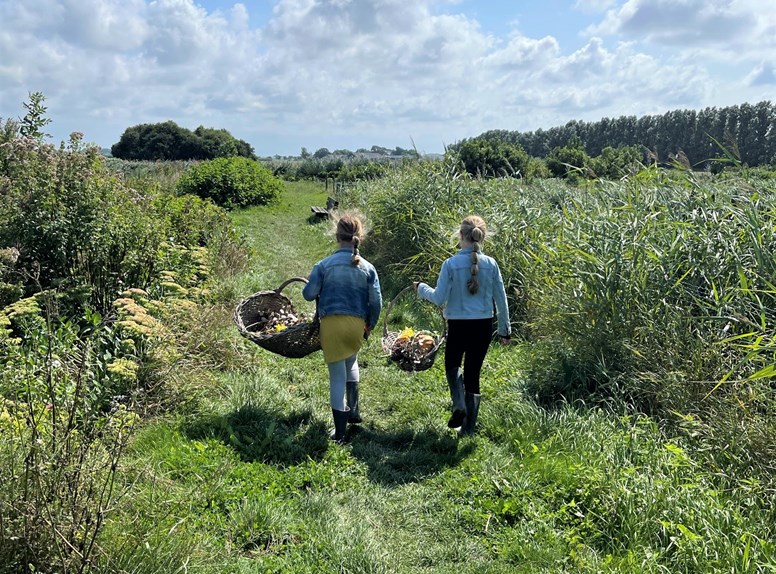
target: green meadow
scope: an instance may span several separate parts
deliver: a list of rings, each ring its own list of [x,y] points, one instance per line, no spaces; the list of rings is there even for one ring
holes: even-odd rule
[[[449,237],[460,212],[479,208],[498,229],[488,250],[500,256],[516,300],[514,321],[526,334],[519,344],[506,348],[494,345],[484,368],[480,433],[462,440],[445,426],[449,403],[440,360],[431,370],[409,375],[386,361],[376,332],[361,354],[363,421],[342,447],[326,440],[330,422],[327,375],[319,353],[303,359],[284,359],[241,340],[226,319],[211,334],[235,346],[230,363],[214,371],[187,406],[142,426],[125,462],[126,491],[105,532],[105,567],[110,571],[279,572],[770,572],[775,568],[772,462],[772,423],[751,411],[772,406],[773,393],[755,379],[732,388],[683,380],[696,374],[678,368],[694,361],[718,365],[719,341],[692,330],[689,317],[665,317],[652,298],[672,296],[671,288],[687,269],[670,269],[682,261],[679,240],[694,245],[706,257],[722,239],[698,234],[714,216],[699,214],[699,228],[687,225],[684,201],[699,211],[715,188],[686,188],[686,182],[646,183],[642,189],[525,189],[519,185],[473,183],[468,189],[450,188],[450,181],[425,174],[398,174],[393,191],[376,183],[342,198],[371,214],[375,244],[364,249],[381,263],[387,303],[402,284],[402,273],[432,279],[431,267],[450,250]],[[245,271],[232,277],[228,288],[237,296],[275,287],[287,277],[303,275],[334,247],[328,224],[310,221],[309,205],[323,205],[326,195],[313,184],[290,184],[280,206],[234,212],[232,219],[254,254]],[[605,352],[622,353],[642,328],[646,347],[612,365],[609,379],[594,359]],[[651,249],[667,246],[662,256],[627,262],[628,255],[607,242],[623,241],[622,235]],[[607,322],[577,348],[568,338],[596,312]],[[604,275],[607,266],[626,269],[637,283],[621,293],[623,278]],[[729,257],[744,259],[751,255],[733,248],[720,254],[715,272],[722,273]],[[581,282],[579,301],[563,301],[563,284]],[[757,220],[744,229],[737,220],[731,239],[760,232]],[[389,258],[392,241],[409,243],[415,251]],[[529,218],[554,220],[560,229],[536,229]],[[537,213],[556,200],[561,218]],[[423,204],[423,192],[434,198],[447,192],[447,201]],[[426,208],[411,219],[400,205]],[[658,374],[665,357],[678,370]],[[644,372],[625,364],[627,360],[654,367]],[[731,202],[725,216],[748,209]],[[652,283],[660,270],[669,275],[660,285]],[[587,251],[568,243],[583,236]],[[683,214],[659,200],[678,201]],[[555,278],[549,285],[534,283],[539,276]],[[379,208],[396,219],[376,220]],[[703,337],[709,348],[693,358]],[[717,298],[742,297],[721,290]],[[682,310],[676,299],[669,304],[678,315]],[[669,237],[654,236],[670,227]]]
[[[170,270],[144,294],[126,293],[111,309],[120,328],[92,316],[90,326],[57,326],[39,309],[16,305],[0,328],[7,370],[3,377],[0,550],[1,572],[220,573],[686,573],[776,571],[776,521],[774,361],[776,197],[772,175],[743,169],[716,175],[650,168],[619,182],[594,181],[571,185],[560,180],[480,179],[457,173],[447,161],[402,166],[373,181],[352,184],[337,194],[341,207],[361,210],[371,229],[361,252],[379,268],[386,305],[414,278],[433,282],[442,260],[454,250],[453,233],[463,214],[479,212],[492,228],[484,250],[499,260],[507,285],[516,343],[506,347],[494,344],[484,365],[479,430],[465,439],[446,427],[450,404],[440,356],[429,370],[407,374],[386,359],[376,330],[360,354],[362,425],[351,426],[346,444],[329,442],[328,376],[320,352],[298,360],[274,355],[241,337],[232,322],[232,311],[242,297],[304,275],[335,247],[328,222],[313,219],[310,206],[326,204],[323,184],[289,181],[276,204],[234,210],[201,223],[199,205],[148,204],[166,216],[164,262]],[[408,296],[399,301],[385,328],[439,326],[423,304]],[[134,189],[167,189],[150,174],[133,175]],[[99,401],[87,392],[97,380],[113,385]],[[297,283],[284,291],[305,311]],[[172,237],[210,246],[206,255]],[[72,343],[76,333],[91,345]]]

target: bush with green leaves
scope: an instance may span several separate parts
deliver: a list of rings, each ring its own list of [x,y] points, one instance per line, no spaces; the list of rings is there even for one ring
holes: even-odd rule
[[[44,290],[56,290],[61,316],[77,317],[88,307],[103,313],[109,312],[119,293],[129,287],[148,288],[163,281],[162,272],[191,276],[194,269],[213,264],[222,249],[229,250],[236,243],[226,211],[197,196],[177,196],[170,182],[179,178],[183,164],[145,164],[139,172],[131,168],[126,174],[116,160],[106,161],[95,146],[85,146],[79,133],[72,134],[70,140],[58,148],[22,134],[22,127],[28,123],[40,127],[46,125],[45,117],[34,117],[21,122],[0,122],[0,265],[0,304],[7,305],[24,296]],[[39,101],[26,107],[43,113]],[[180,258],[180,251],[194,255]],[[183,266],[176,270],[176,260]]]
[[[283,183],[268,170],[256,161],[239,157],[219,158],[193,165],[181,178],[178,183],[178,191],[182,194],[190,194],[211,200],[217,205],[227,208],[237,208],[258,205],[272,204],[278,200],[284,189]]]
[[[641,150],[638,146],[629,146],[613,147],[607,146],[602,151],[600,155],[592,158],[588,161],[588,166],[595,177],[610,179],[619,179],[638,172],[644,167],[642,163],[643,159],[643,154]]]
[[[80,134],[73,134],[68,145],[58,149],[26,138],[17,138],[8,143],[4,152],[10,160],[0,177],[5,180],[6,192],[0,200],[0,247],[15,246],[19,252],[16,268],[28,290],[56,288],[62,290],[88,288],[91,304],[104,311],[123,285],[145,285],[150,279],[157,247],[162,238],[161,230],[145,207],[148,200],[136,191],[125,186],[116,175],[105,168],[96,147],[83,147]]]
[[[389,168],[389,164],[385,162],[377,162],[371,161],[357,160],[344,165],[339,171],[337,177],[340,181],[351,182],[366,179],[375,179],[385,175]]]
[[[316,155],[303,159],[296,165],[296,174],[299,179],[323,179],[331,177],[338,177],[338,175],[345,165],[345,158],[332,155],[327,155],[321,156]]]
[[[132,399],[128,391],[137,383],[137,362],[124,350],[115,328],[92,312],[78,322],[56,320],[48,310],[53,302],[52,293],[41,293],[33,299],[21,301],[0,313],[0,318],[7,317],[17,336],[0,342],[0,425],[0,546],[0,572],[84,572],[98,553],[98,540],[110,510],[120,496],[121,487],[116,484],[117,465],[138,416],[131,411]]]
[[[487,177],[524,176],[529,162],[529,156],[521,146],[501,140],[478,137],[464,140],[447,151],[455,154],[467,172],[472,175]]]
[[[376,159],[368,158],[349,152],[339,150],[331,154],[321,157],[309,155],[300,159],[267,159],[262,162],[274,175],[287,181],[306,180],[323,180],[331,178],[344,182],[350,182],[365,179],[372,179],[383,176],[389,169],[400,168],[404,165],[418,161],[417,155],[393,156],[385,156]]]
[[[546,159],[547,166],[554,177],[565,178],[569,178],[576,181],[580,177],[587,177],[586,167],[590,160],[589,156],[585,150],[584,144],[580,138],[576,136],[571,138],[567,145],[553,148],[547,156]]]
[[[111,153],[114,157],[129,160],[171,161],[182,160],[204,160],[219,157],[240,156],[255,159],[253,148],[245,141],[234,138],[227,130],[210,128],[200,126],[194,131],[178,126],[173,120],[154,124],[140,124],[126,129],[119,141],[111,147]]]
[[[534,157],[530,157],[526,166],[525,173],[526,180],[545,179],[551,177],[550,171],[544,159]]]
[[[215,257],[223,246],[235,241],[227,214],[220,208],[196,196],[174,196],[161,189],[157,180],[132,178],[133,187],[129,187],[123,177],[104,163],[96,148],[83,146],[77,133],[67,146],[59,149],[24,138],[13,139],[2,149],[12,158],[3,174],[8,190],[0,200],[0,303],[7,305],[25,294],[53,288],[62,294],[71,293],[72,297],[61,297],[60,302],[76,304],[71,313],[79,315],[84,304],[106,313],[120,292],[129,287],[147,288],[161,281],[161,271],[176,272],[168,252],[181,248],[210,248],[210,256]],[[181,271],[190,273],[191,264],[186,264]],[[66,316],[71,312],[63,308],[61,312]]]

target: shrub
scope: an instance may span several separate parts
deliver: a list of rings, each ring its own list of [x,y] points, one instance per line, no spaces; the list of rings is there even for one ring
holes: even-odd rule
[[[341,181],[355,181],[363,179],[374,179],[384,176],[388,170],[389,166],[386,162],[362,161],[355,161],[343,167],[337,176]]]
[[[529,160],[528,153],[518,144],[513,144],[499,140],[480,138],[475,138],[462,141],[452,152],[457,154],[464,168],[469,174],[487,177],[524,176]]]
[[[553,148],[546,158],[547,166],[554,177],[569,177],[573,174],[584,174],[586,167],[590,160],[588,155],[585,150],[583,142],[577,137],[573,137],[566,146]]]
[[[0,121],[0,307],[43,290],[56,291],[57,315],[77,318],[87,307],[108,313],[117,294],[128,287],[148,288],[161,283],[163,272],[176,273],[188,281],[203,282],[209,272],[208,267],[223,249],[229,250],[236,242],[227,213],[209,201],[192,195],[177,196],[176,183],[187,165],[183,163],[124,162],[103,158],[95,146],[83,146],[81,133],[72,134],[69,142],[57,148],[30,137],[22,137],[19,123]]]
[[[222,157],[240,156],[255,159],[253,148],[245,141],[235,139],[227,130],[210,128],[200,126],[193,132],[170,121],[160,123],[137,125],[126,129],[119,141],[111,147],[111,154],[115,157],[127,160],[173,161],[178,160],[201,160]]]
[[[0,345],[0,362],[6,367],[0,373],[0,505],[0,571],[9,572],[84,572],[98,551],[97,542],[108,512],[122,494],[115,481],[119,459],[137,418],[127,406],[126,390],[134,385],[133,362],[129,357],[116,357],[120,353],[114,331],[95,314],[82,318],[83,328],[68,322],[57,323],[43,318],[37,306],[28,305],[28,315],[35,315],[37,321],[27,321],[17,341]],[[110,367],[119,361],[128,367],[126,374],[117,375]],[[40,321],[48,327],[41,330]]]
[[[57,149],[28,138],[15,138],[4,149],[10,158],[0,176],[4,178],[7,191],[0,200],[0,247],[17,246],[19,254],[15,266],[19,277],[26,277],[27,290],[50,289],[71,290],[88,286],[91,302],[99,310],[109,309],[110,301],[123,285],[144,285],[149,279],[160,238],[159,230],[145,206],[145,198],[122,184],[117,175],[109,171],[101,161],[97,148],[82,146],[80,134],[74,132],[68,145]]]
[[[643,154],[637,146],[623,146],[616,148],[610,147],[606,147],[602,150],[601,155],[590,159],[589,166],[596,177],[611,179],[619,179],[625,176],[630,175],[638,171],[643,167],[641,163],[643,158]]]
[[[540,158],[530,157],[526,166],[525,176],[527,180],[544,179],[551,177],[551,173],[545,161]]]
[[[231,158],[219,158],[194,165],[182,176],[178,183],[178,191],[182,194],[190,194],[210,199],[216,204],[228,208],[246,207],[253,205],[267,205],[277,201],[284,188],[282,182],[257,162],[246,158],[233,157]]]

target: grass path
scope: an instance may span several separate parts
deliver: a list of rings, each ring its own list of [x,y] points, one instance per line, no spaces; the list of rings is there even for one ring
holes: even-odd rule
[[[221,334],[237,348],[238,364],[212,373],[207,392],[179,416],[158,421],[142,431],[134,443],[126,475],[135,485],[108,527],[113,572],[269,572],[364,573],[707,572],[715,564],[727,571],[761,571],[748,566],[773,564],[773,548],[762,541],[773,531],[762,525],[767,517],[755,509],[748,511],[718,488],[712,473],[698,467],[679,442],[662,436],[655,424],[644,418],[571,408],[545,411],[524,398],[520,391],[520,357],[531,349],[493,348],[484,367],[480,434],[461,440],[445,426],[449,401],[440,361],[429,371],[410,375],[385,362],[376,332],[361,354],[363,423],[346,445],[334,445],[327,438],[330,421],[327,374],[319,353],[303,359],[284,359],[244,342],[231,329]],[[310,205],[324,205],[326,194],[319,186],[292,185],[281,205],[270,209],[251,209],[234,215],[235,224],[258,254],[249,271],[239,277],[231,288],[242,295],[276,286],[285,278],[307,274],[313,263],[334,249],[324,226],[309,223]],[[743,539],[751,546],[745,560],[739,551]]]

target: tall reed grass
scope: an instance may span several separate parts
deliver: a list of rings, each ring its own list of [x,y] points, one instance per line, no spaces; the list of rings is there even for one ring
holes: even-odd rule
[[[694,413],[715,439],[723,443],[736,436],[746,420],[747,438],[735,441],[738,459],[772,466],[776,431],[772,418],[775,411],[773,333],[776,310],[774,281],[776,241],[776,197],[773,180],[756,178],[743,171],[738,177],[712,178],[688,171],[648,168],[625,182],[592,182],[574,188],[557,181],[483,180],[459,174],[450,163],[420,164],[377,181],[349,188],[341,202],[360,204],[372,216],[375,247],[370,255],[379,268],[388,268],[402,281],[435,279],[442,261],[456,250],[452,236],[461,218],[469,212],[482,214],[494,231],[484,250],[499,261],[507,288],[515,330],[531,341],[531,360],[523,374],[525,391],[544,402],[583,400],[623,401],[637,410],[673,417],[672,413]]]

